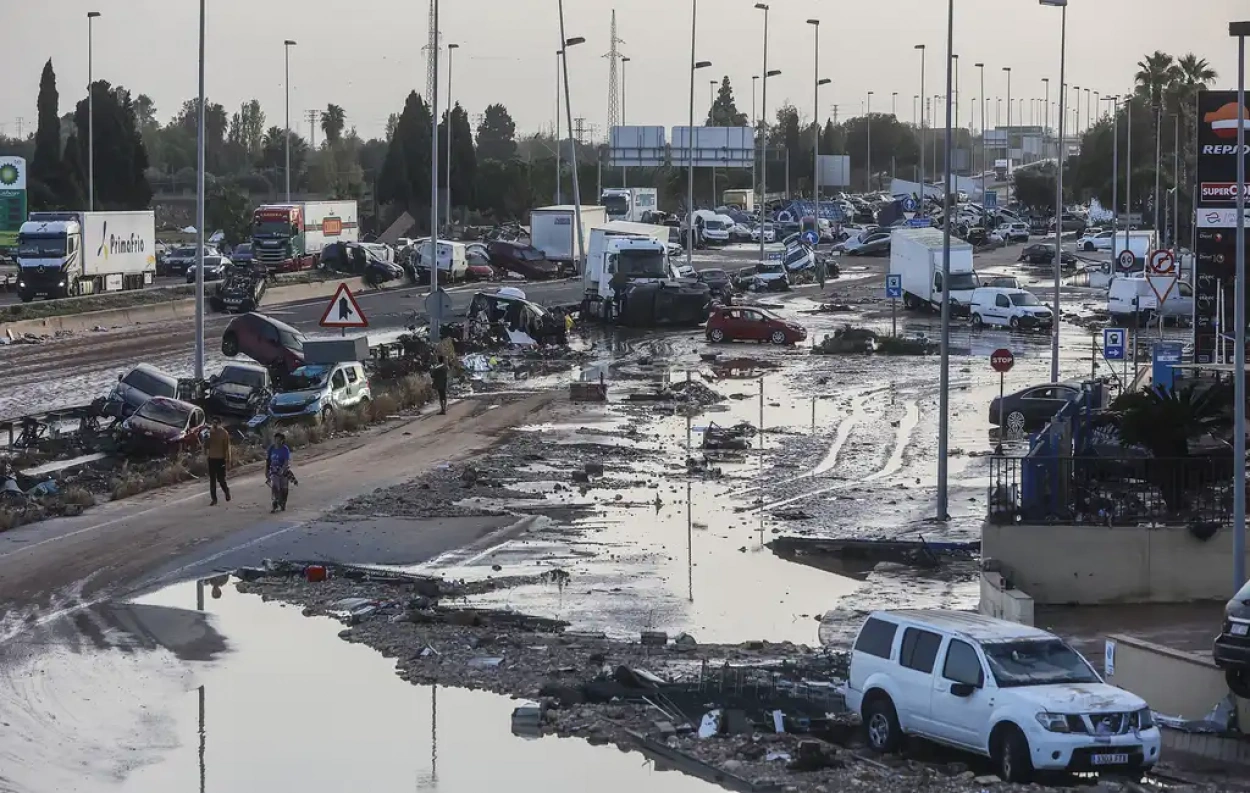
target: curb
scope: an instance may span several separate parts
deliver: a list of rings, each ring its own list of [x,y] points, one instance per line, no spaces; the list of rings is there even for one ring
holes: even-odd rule
[[[0,324],[0,333],[45,335],[60,332],[79,332],[101,327],[109,328],[123,325],[147,323],[188,318],[195,315],[195,298],[182,298],[137,306],[102,310],[16,321]],[[266,292],[261,309],[271,306],[333,296],[341,283],[346,283],[354,294],[359,294],[365,289],[360,277],[340,279],[273,287]],[[206,309],[206,317],[217,313]]]

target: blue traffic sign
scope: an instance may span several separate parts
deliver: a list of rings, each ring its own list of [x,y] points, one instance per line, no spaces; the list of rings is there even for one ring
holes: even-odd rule
[[[1126,331],[1122,328],[1105,328],[1104,333],[1103,345],[1104,351],[1104,357],[1108,360],[1125,360],[1126,338]]]
[[[901,298],[903,292],[901,274],[888,274],[886,277],[886,297],[892,299]]]
[[[913,197],[909,196],[903,199],[902,204],[903,210],[907,212],[915,212],[918,208],[918,203]]]
[[[927,217],[913,217],[906,222],[908,226],[916,228],[923,228],[932,226],[932,221]]]
[[[998,194],[995,192],[986,192],[983,201],[983,207],[986,209],[996,209],[998,205]]]
[[[819,243],[819,235],[814,230],[808,230],[803,233],[802,238],[808,245],[815,246]]]

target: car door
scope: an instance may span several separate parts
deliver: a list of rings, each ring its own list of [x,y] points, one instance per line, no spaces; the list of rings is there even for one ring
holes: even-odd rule
[[[994,304],[994,318],[996,324],[1010,325],[1012,307],[1010,299],[1002,293],[998,293],[995,297]]]
[[[350,405],[350,399],[347,387],[347,382],[344,369],[341,367],[335,369],[331,376],[330,384],[331,388],[331,400],[336,407],[342,407]]]
[[[1031,424],[1038,424],[1048,422],[1068,401],[1064,396],[1071,392],[1050,386],[1034,389],[1026,394],[1023,400],[1024,411],[1027,421]]]
[[[346,391],[346,397],[349,401],[349,404],[356,404],[360,401],[362,394],[361,378],[358,376],[356,365],[348,365],[344,369],[347,382]]]
[[[1163,305],[1163,312],[1165,316],[1176,318],[1191,317],[1193,313],[1194,300],[1192,287],[1188,283],[1178,282]]]
[[[934,737],[953,744],[984,752],[987,745],[987,736],[993,704],[992,695],[986,688],[986,677],[982,660],[976,648],[962,640],[950,638],[941,654],[942,661],[933,677],[931,708]]]
[[[943,641],[942,634],[915,627],[907,627],[901,640],[896,683],[900,701],[895,703],[900,717],[907,731],[928,735],[933,735],[931,706],[935,662]]]
[[[767,340],[769,331],[765,319],[760,312],[748,309],[741,309],[742,322],[742,326],[740,338],[756,341]]]
[[[251,321],[255,326],[257,345],[257,355],[253,356],[261,363],[268,365],[283,360],[283,352],[279,333],[277,328],[268,322],[255,317]]]

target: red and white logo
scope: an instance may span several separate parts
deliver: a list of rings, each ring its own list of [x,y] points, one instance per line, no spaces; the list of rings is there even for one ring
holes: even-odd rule
[[[1236,102],[1230,102],[1211,112],[1204,115],[1204,122],[1210,125],[1213,133],[1217,136],[1224,139],[1236,139],[1239,122],[1239,110],[1241,120],[1250,119],[1250,115],[1244,108],[1240,108]]]
[[[1203,202],[1221,203],[1226,202],[1231,203],[1236,201],[1237,193],[1237,186],[1235,182],[1202,182],[1200,188],[1200,197]],[[1250,182],[1243,186],[1244,194],[1250,199]]]

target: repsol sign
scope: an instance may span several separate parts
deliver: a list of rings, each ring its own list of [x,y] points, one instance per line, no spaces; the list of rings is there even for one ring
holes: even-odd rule
[[[1219,156],[1234,155],[1237,151],[1237,145],[1217,144],[1210,144],[1201,146],[1201,153],[1204,155]],[[1250,153],[1250,144],[1245,144],[1242,148],[1243,154]]]

